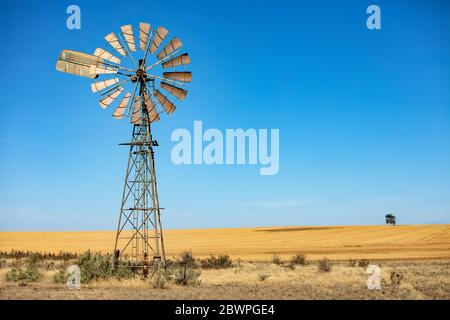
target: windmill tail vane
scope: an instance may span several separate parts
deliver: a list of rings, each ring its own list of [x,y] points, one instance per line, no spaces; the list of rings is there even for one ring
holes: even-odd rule
[[[160,120],[163,114],[171,115],[176,109],[176,101],[185,99],[188,92],[185,87],[191,82],[192,72],[184,70],[190,63],[189,54],[181,51],[183,45],[178,37],[168,38],[169,31],[163,27],[152,28],[149,23],[139,23],[138,39],[135,40],[132,24],[121,26],[121,32],[116,34],[112,32],[105,36],[106,44],[103,48],[96,48],[92,54],[65,49],[61,51],[56,64],[56,69],[62,72],[92,79],[91,88],[92,92],[99,95],[99,104],[104,110],[115,104],[112,116],[118,120],[129,118],[132,128],[131,142],[121,144],[129,147],[129,155],[122,195],[122,199],[114,247],[114,267],[132,266],[142,268],[145,276],[150,268],[165,265],[165,254],[163,234],[160,215],[162,209],[159,204],[155,166],[154,147],[159,144],[152,138],[151,125]]]

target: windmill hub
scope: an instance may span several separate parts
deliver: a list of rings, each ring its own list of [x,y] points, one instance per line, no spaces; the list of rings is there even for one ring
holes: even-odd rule
[[[140,68],[136,71],[136,75],[141,78],[144,78],[144,80],[147,74],[146,70],[144,68]]]

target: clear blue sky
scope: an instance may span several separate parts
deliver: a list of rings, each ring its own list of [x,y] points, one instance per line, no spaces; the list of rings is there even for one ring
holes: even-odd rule
[[[127,158],[127,148],[116,145],[129,139],[131,127],[127,122],[118,122],[98,106],[97,98],[89,91],[90,80],[57,72],[54,65],[61,49],[66,48],[89,52],[105,44],[103,36],[131,22],[135,27],[142,21],[165,26],[184,41],[192,60],[193,81],[188,97],[171,119],[165,118],[154,126],[154,134],[161,146],[157,149],[157,168],[161,206],[166,208],[163,218],[164,228],[244,227],[249,226],[382,224],[385,213],[393,212],[401,223],[450,223],[450,18],[450,1],[440,1],[242,1],[0,1],[1,68],[0,165],[0,230],[82,230],[115,229],[119,210],[123,179]],[[174,166],[170,159],[170,133],[177,128],[192,128],[194,120],[202,120],[205,128],[280,128],[280,170],[276,176],[260,176],[258,166]],[[370,32],[366,27],[366,7],[377,3],[382,9],[382,30]],[[66,7],[71,4],[80,5],[82,14],[82,29],[71,31],[66,28]]]

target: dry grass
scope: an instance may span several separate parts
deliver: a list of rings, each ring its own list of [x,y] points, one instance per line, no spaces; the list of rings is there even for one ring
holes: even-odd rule
[[[170,282],[165,289],[153,289],[149,280],[132,279],[124,280],[107,280],[84,285],[81,290],[67,290],[65,286],[52,283],[52,276],[55,271],[47,271],[40,282],[22,287],[4,280],[7,269],[0,270],[0,299],[450,299],[450,270],[448,261],[388,262],[380,261],[376,262],[382,269],[382,290],[368,290],[366,285],[367,275],[364,268],[350,266],[346,263],[335,262],[330,273],[318,273],[316,262],[290,269],[283,265],[276,265],[272,263],[257,263],[243,262],[232,268],[218,270],[210,269],[201,271],[201,285],[193,287],[182,287]],[[396,286],[391,285],[390,274],[395,271],[403,275],[403,279],[400,285]],[[269,276],[263,281],[257,280],[261,274]]]
[[[307,227],[292,227],[217,229],[179,230],[169,230],[165,232],[166,251],[169,256],[178,256],[182,251],[191,250],[196,257],[206,257],[212,254],[218,255],[227,254],[233,259],[240,258],[245,260],[260,261],[269,261],[275,254],[285,261],[295,254],[299,250],[303,251],[309,260],[317,260],[325,256],[333,260],[364,259],[374,260],[389,259],[450,259],[450,225],[411,225],[409,226],[361,226]],[[114,231],[99,231],[95,232],[0,232],[0,251],[6,251],[11,249],[50,252],[66,251],[80,253],[89,249],[93,251],[112,252],[112,247],[114,236]]]

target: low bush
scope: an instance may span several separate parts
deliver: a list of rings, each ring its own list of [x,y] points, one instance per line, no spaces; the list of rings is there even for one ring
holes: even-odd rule
[[[30,267],[39,267],[41,263],[44,259],[43,255],[39,253],[31,253],[27,258],[27,262]]]
[[[276,264],[277,265],[282,265],[283,263],[279,256],[278,256],[274,254],[272,258],[272,263]]]
[[[264,281],[270,277],[270,275],[268,274],[259,274],[258,276],[258,280],[260,281]]]
[[[356,267],[357,263],[356,260],[352,259],[349,259],[348,261],[348,265],[351,267]]]
[[[63,270],[58,270],[53,276],[53,282],[58,284],[62,284],[67,282],[67,277],[68,279],[67,273]]]
[[[113,276],[118,279],[128,279],[136,277],[139,273],[140,269],[136,264],[129,261],[123,260],[125,261],[119,261],[117,262],[117,266],[113,271],[112,277]]]
[[[321,272],[330,272],[332,268],[332,264],[330,260],[327,258],[325,257],[320,260],[319,259],[318,267],[318,271]]]
[[[403,278],[403,275],[397,271],[393,271],[395,272],[391,272],[390,278],[392,287],[393,286],[396,287],[400,285]]]
[[[155,275],[151,280],[151,282],[153,289],[162,289],[166,288],[166,279],[163,277],[158,275],[158,276]]]
[[[200,280],[197,278],[199,278],[201,273],[200,271],[193,268],[191,268],[186,265],[179,267],[175,274],[175,284],[179,285],[188,286],[196,285],[200,284]]]
[[[358,265],[360,267],[364,267],[364,268],[368,266],[370,263],[370,261],[365,259],[361,259],[363,260],[359,260]]]
[[[295,265],[306,265],[306,258],[303,252],[297,252],[291,259],[291,263]]]
[[[76,263],[79,267],[81,272],[81,282],[84,283],[89,283],[89,282],[103,279],[107,279],[113,275],[113,270],[111,260],[111,255],[107,254],[103,255],[100,253],[92,253],[91,251],[87,251],[80,255],[76,261]]]
[[[207,269],[221,269],[228,268],[232,267],[232,262],[231,258],[227,255],[221,255],[217,256],[217,257],[211,254],[209,258],[203,259],[200,261],[201,265],[202,268]]]
[[[181,253],[179,258],[176,263],[177,264],[184,266],[192,267],[196,266],[195,257],[194,259],[193,255],[191,251],[187,251]]]
[[[0,251],[0,258],[15,259],[29,258],[30,256],[34,256],[35,259],[46,260],[50,259],[51,260],[64,260],[64,261],[76,259],[77,258],[77,254],[66,252],[62,252],[62,251],[57,254],[53,253],[45,253],[35,252],[16,250],[12,250],[8,252],[6,251]]]
[[[14,268],[7,272],[6,275],[6,280],[9,281],[17,282],[22,286],[26,285],[27,283],[34,282],[38,282],[42,277],[42,275],[37,268],[16,269]]]
[[[285,267],[292,271],[296,269],[296,265],[292,262],[288,263],[290,264],[285,265]]]

